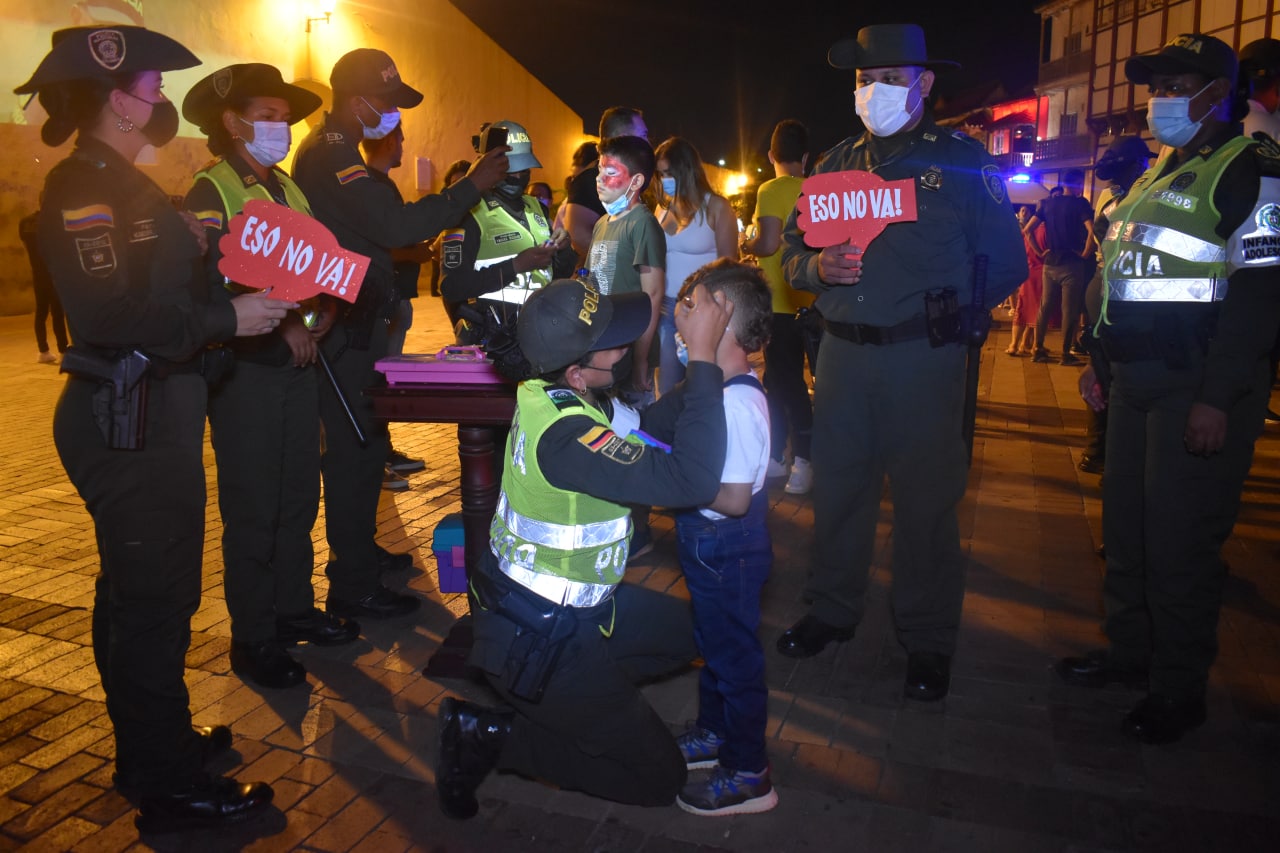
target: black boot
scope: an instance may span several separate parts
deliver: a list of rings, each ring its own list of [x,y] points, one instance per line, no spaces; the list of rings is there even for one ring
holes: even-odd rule
[[[234,780],[218,776],[203,776],[187,789],[169,794],[142,798],[135,824],[140,832],[171,832],[200,827],[212,828],[224,823],[246,819],[263,811],[272,802],[273,790],[266,782],[239,783]]]
[[[297,685],[305,682],[306,671],[302,664],[291,657],[278,642],[273,640],[254,643],[243,643],[233,640],[231,644],[230,657],[231,668],[237,675],[262,687],[273,688],[285,688]]]
[[[475,791],[496,764],[510,727],[511,716],[493,711],[474,704],[447,697],[441,702],[438,719],[438,743],[436,781],[442,811],[449,817],[461,820],[473,817],[479,811]]]

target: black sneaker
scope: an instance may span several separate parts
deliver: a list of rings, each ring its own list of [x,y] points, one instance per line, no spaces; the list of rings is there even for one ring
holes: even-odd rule
[[[718,764],[719,749],[725,740],[713,732],[695,725],[675,739],[686,763],[686,768],[690,770],[711,768]]]
[[[407,615],[419,609],[422,600],[412,595],[400,594],[380,585],[374,592],[359,599],[351,600],[337,598],[330,594],[325,609],[335,615],[352,618],[383,619]]]
[[[1032,361],[1036,363],[1051,363],[1051,357],[1046,349],[1037,349],[1032,356]]]
[[[387,468],[399,474],[413,473],[424,470],[426,466],[424,459],[411,457],[392,448],[387,456]]]
[[[1078,366],[1084,363],[1083,361],[1070,353],[1063,355],[1059,363],[1063,366]]]
[[[677,798],[677,805],[686,812],[703,816],[721,816],[759,813],[771,810],[777,805],[778,795],[771,783],[768,767],[757,773],[730,770],[718,765],[707,778],[688,782]]]
[[[388,466],[385,471],[382,486],[382,490],[393,491],[404,491],[410,489],[410,484],[408,480],[392,469]]]

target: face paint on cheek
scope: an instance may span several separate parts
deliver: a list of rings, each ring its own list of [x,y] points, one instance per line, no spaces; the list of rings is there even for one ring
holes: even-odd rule
[[[606,156],[601,159],[599,185],[611,193],[620,193],[630,184],[632,176],[627,167],[622,162],[611,157]]]

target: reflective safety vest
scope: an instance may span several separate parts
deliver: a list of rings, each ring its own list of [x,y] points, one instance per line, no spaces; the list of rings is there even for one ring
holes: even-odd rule
[[[562,417],[585,415],[606,429],[611,422],[595,407],[587,404],[570,389],[540,380],[527,380],[518,387],[516,413],[510,434],[500,496],[490,532],[490,546],[504,575],[549,600],[567,606],[589,607],[608,599],[625,573],[631,528],[630,511],[624,506],[582,493],[564,490],[550,484],[539,467],[537,449],[544,432]]]
[[[1232,138],[1206,158],[1197,157],[1159,177],[1167,159],[1161,161],[1139,178],[1109,214],[1110,224],[1102,246],[1104,280],[1102,321],[1107,322],[1107,305],[1112,302],[1212,303],[1224,299],[1227,290],[1227,242],[1214,231],[1221,217],[1213,202],[1214,192],[1228,165],[1253,142],[1244,136]]]
[[[477,271],[513,258],[523,250],[544,244],[550,237],[550,230],[539,201],[526,194],[523,201],[527,226],[516,219],[498,202],[484,197],[470,212],[480,228],[480,243],[474,266]],[[545,286],[551,282],[551,269],[545,268],[517,274],[516,281],[506,283],[501,290],[484,294],[481,298],[518,304],[523,304],[532,291]]]
[[[212,165],[195,173],[194,180],[204,179],[213,183],[222,200],[228,225],[231,218],[242,211],[246,201],[256,198],[275,202],[268,190],[260,182],[246,186],[242,177],[225,159],[219,159]],[[293,181],[281,170],[273,171],[283,190],[288,207],[312,215],[311,209],[305,196]]]

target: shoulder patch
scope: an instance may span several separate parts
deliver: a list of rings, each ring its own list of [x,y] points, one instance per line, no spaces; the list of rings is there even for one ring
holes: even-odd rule
[[[598,453],[611,460],[623,464],[632,464],[643,455],[645,448],[643,444],[628,442],[608,427],[594,426],[577,440],[594,453]]]
[[[357,164],[334,173],[340,185],[345,185],[357,180],[369,177],[368,171],[364,165]]]
[[[546,389],[546,394],[558,410],[566,410],[572,408],[582,408],[584,404],[574,391],[568,388],[560,387],[550,387]]]
[[[192,212],[202,227],[220,231],[223,227],[225,219],[223,212],[219,210],[203,210]]]
[[[1260,131],[1252,135],[1257,144],[1251,146],[1255,159],[1262,174],[1269,177],[1274,177],[1280,175],[1280,142]]]
[[[1006,198],[1005,186],[998,167],[992,164],[982,166],[981,172],[984,184],[991,198],[998,204],[1003,204]]]
[[[62,218],[65,231],[72,232],[87,230],[98,227],[114,228],[114,215],[111,207],[103,204],[97,204],[75,209],[62,211]]]
[[[334,132],[327,132],[323,134],[323,140],[328,144],[335,144],[344,142],[345,138],[342,133]]]
[[[84,272],[92,277],[103,278],[110,275],[115,271],[117,264],[115,252],[110,233],[105,233],[96,237],[75,238],[75,243],[81,267]]]

